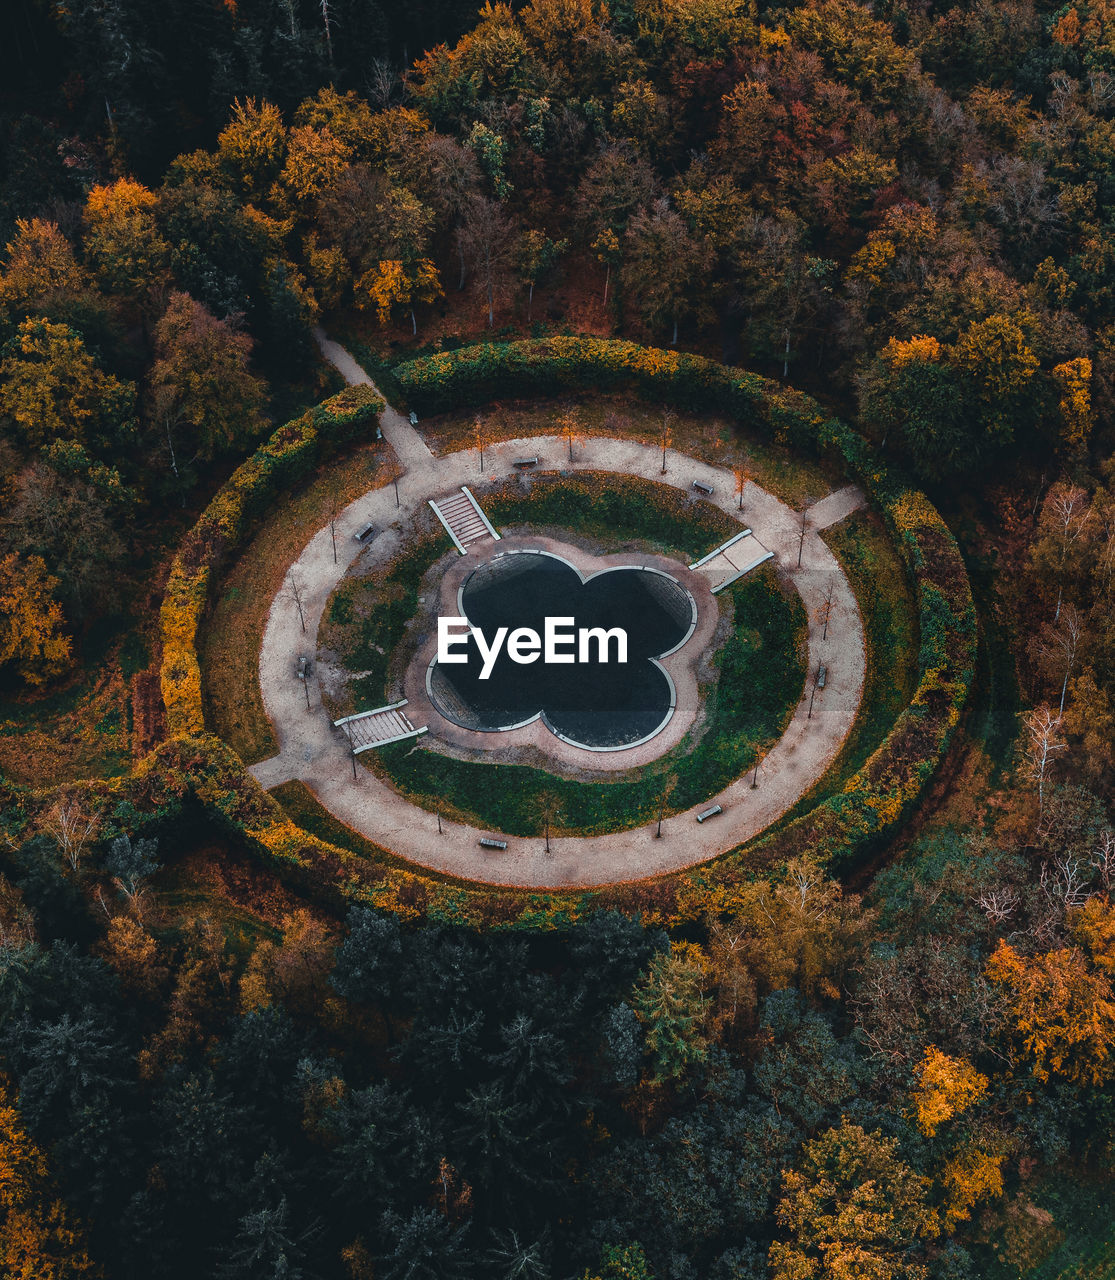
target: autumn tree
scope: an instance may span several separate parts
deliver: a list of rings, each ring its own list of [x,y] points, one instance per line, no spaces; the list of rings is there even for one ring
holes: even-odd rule
[[[468,201],[463,209],[461,225],[457,233],[465,258],[470,263],[478,284],[486,299],[489,328],[494,324],[495,297],[506,282],[511,263],[513,223],[500,202],[476,196]]]
[[[989,1080],[966,1060],[949,1056],[933,1046],[928,1046],[922,1060],[915,1069],[917,1084],[913,1095],[916,1123],[926,1136],[932,1137],[941,1125],[972,1106],[986,1095]]]
[[[157,288],[166,279],[170,260],[170,246],[162,234],[156,215],[158,196],[134,180],[124,178],[108,186],[95,186],[87,196],[85,213],[88,230],[85,237],[85,251],[101,285],[108,291],[126,297],[141,296]]]
[[[41,218],[17,219],[15,237],[6,246],[6,263],[0,277],[0,303],[16,317],[49,311],[56,299],[80,293],[92,284],[88,273],[76,260],[73,247],[56,223]]]
[[[326,128],[320,130],[306,124],[293,128],[289,133],[286,156],[278,177],[272,187],[270,198],[277,209],[299,218],[307,217],[316,201],[336,186],[352,156],[352,150]]]
[[[56,441],[76,441],[100,450],[113,450],[126,443],[134,430],[135,387],[99,369],[80,335],[68,326],[33,317],[22,322],[0,354],[0,415],[9,419],[29,446],[42,449]]]
[[[6,522],[10,542],[41,558],[58,580],[58,593],[70,618],[82,618],[95,599],[100,608],[109,608],[120,598],[117,571],[126,546],[119,530],[135,510],[135,496],[122,482],[117,470],[91,461],[79,446],[55,445],[22,473]]]
[[[541,278],[551,271],[561,256],[568,249],[568,242],[564,240],[554,241],[538,228],[529,228],[521,233],[517,246],[517,268],[519,276],[528,286],[528,324],[531,319],[535,284]]]
[[[987,962],[987,976],[999,989],[1007,1011],[1009,1041],[1013,1062],[1027,1068],[1042,1083],[1058,1077],[1082,1085],[1098,1088],[1115,1075],[1115,996],[1109,976],[1092,968],[1079,948],[1066,948],[1025,957],[1003,940]]]
[[[700,283],[710,263],[709,251],[691,236],[683,220],[663,197],[654,206],[635,215],[626,233],[624,263],[621,276],[626,297],[651,329],[668,324],[672,329],[672,344],[677,345],[680,319],[691,314],[702,317],[708,309],[702,302]]]
[[[93,1280],[101,1271],[90,1258],[82,1225],[76,1222],[52,1185],[46,1156],[29,1135],[15,1103],[11,1082],[0,1076],[0,1271],[12,1280]]]
[[[182,291],[171,294],[165,313],[156,328],[156,358],[150,373],[150,407],[157,429],[166,437],[172,468],[178,472],[177,438],[185,445],[187,462],[196,456],[207,460],[242,447],[256,437],[263,425],[266,394],[264,382],[249,370],[253,340],[229,323],[218,319],[204,306]]]
[[[39,556],[22,557],[14,552],[0,559],[0,668],[10,664],[27,684],[40,685],[59,675],[70,663],[72,642],[64,633],[62,609],[54,594],[59,581],[47,573],[45,564]]]
[[[1056,365],[1052,370],[1052,376],[1061,393],[1059,408],[1062,422],[1061,433],[1062,446],[1069,456],[1077,456],[1085,451],[1089,443],[1094,422],[1091,393],[1092,361],[1085,356]]]
[[[928,1202],[929,1180],[913,1171],[897,1156],[898,1142],[846,1121],[806,1143],[799,1165],[783,1174],[783,1195],[775,1214],[781,1237],[771,1247],[769,1257],[772,1280],[863,1280],[927,1280],[929,1270],[916,1257],[918,1246],[940,1233],[937,1217]]]
[[[249,200],[258,201],[264,198],[277,180],[285,162],[287,146],[285,128],[279,108],[264,99],[249,98],[234,100],[229,121],[217,139],[216,161],[227,182],[240,194]]]

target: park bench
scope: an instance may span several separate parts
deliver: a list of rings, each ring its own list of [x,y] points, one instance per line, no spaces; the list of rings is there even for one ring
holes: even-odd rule
[[[508,846],[507,841],[505,841],[486,836],[479,839],[479,846],[489,849],[502,850],[506,850]]]
[[[692,488],[706,495],[711,496],[714,491],[712,486],[704,482],[695,479],[692,483]]]
[[[827,667],[823,664],[819,666],[816,679],[816,687],[819,689],[824,689],[827,678]]]
[[[312,664],[311,659],[306,655],[300,655],[298,660],[297,677],[301,680],[307,680],[311,672]]]
[[[514,459],[513,466],[518,469],[527,469],[535,467],[540,460],[536,455],[532,457],[522,457]]]
[[[376,533],[376,528],[373,524],[369,523],[358,529],[353,535],[355,540],[361,543],[364,543],[371,539]]]
[[[696,819],[698,823],[702,823],[707,820],[723,812],[721,805],[714,805],[706,809],[696,815]]]

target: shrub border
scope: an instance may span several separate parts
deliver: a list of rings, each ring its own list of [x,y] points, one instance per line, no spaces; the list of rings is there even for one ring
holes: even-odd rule
[[[118,826],[153,831],[177,824],[191,807],[298,890],[337,910],[359,902],[408,917],[517,928],[560,927],[595,909],[613,907],[640,914],[647,924],[671,925],[711,912],[732,910],[735,894],[757,870],[806,851],[843,870],[893,833],[943,758],[972,685],[977,621],[966,574],[956,542],[934,507],[896,473],[877,464],[862,438],[807,396],[699,357],[651,349],[627,342],[579,338],[553,339],[482,345],[401,364],[394,374],[411,407],[424,413],[511,396],[540,396],[589,388],[629,387],[647,398],[684,408],[724,412],[784,442],[840,458],[878,506],[914,581],[921,632],[918,689],[884,741],[843,790],[798,819],[696,868],[646,881],[570,893],[464,885],[416,872],[385,851],[381,863],[329,844],[298,828],[274,799],[261,789],[232,749],[205,731],[197,640],[222,565],[251,532],[266,502],[376,420],[384,405],[367,386],[350,388],[282,427],[234,473],[184,540],[174,561],[162,610],[162,686],[170,737],[126,778],[83,784],[109,835]],[[49,796],[15,787],[8,798],[26,811]]]

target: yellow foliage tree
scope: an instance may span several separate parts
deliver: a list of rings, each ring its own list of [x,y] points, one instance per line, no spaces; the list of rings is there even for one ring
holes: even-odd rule
[[[1039,366],[1039,361],[1029,344],[1026,334],[1016,317],[994,314],[981,321],[972,322],[958,338],[952,349],[953,363],[973,376],[981,398],[988,407],[989,421],[998,434],[1008,438],[1013,430],[1013,413]]]
[[[981,1150],[977,1146],[963,1150],[946,1162],[940,1176],[943,1192],[943,1225],[946,1232],[951,1231],[959,1222],[967,1220],[975,1206],[982,1201],[998,1198],[1003,1193],[1003,1181],[1001,1167],[1004,1158],[1002,1154]]]
[[[917,1126],[926,1136],[933,1137],[940,1125],[970,1107],[985,1095],[988,1087],[988,1078],[977,1070],[965,1059],[952,1057],[929,1045],[922,1061],[915,1069],[918,1084],[913,1096]]]
[[[928,1270],[910,1257],[914,1245],[939,1233],[939,1219],[928,1203],[929,1181],[899,1160],[896,1140],[869,1133],[846,1120],[806,1144],[798,1167],[783,1174],[784,1194],[775,1214],[783,1237],[770,1248],[769,1261],[772,1280],[925,1280]]]
[[[1068,451],[1079,454],[1086,446],[1091,434],[1093,419],[1090,388],[1092,375],[1092,361],[1085,357],[1079,357],[1053,367],[1052,374],[1061,391],[1059,407],[1062,420],[1061,438]]]
[[[216,157],[222,172],[234,186],[248,198],[259,197],[266,194],[281,171],[286,157],[286,131],[279,108],[266,100],[257,101],[250,97],[242,102],[238,98],[234,103],[229,123],[218,137]]]
[[[414,305],[434,302],[443,292],[434,262],[422,257],[411,262],[396,260],[381,261],[376,269],[365,273],[356,283],[356,292],[359,306],[365,297],[375,306],[380,323],[386,326],[395,308],[406,308],[411,316],[413,333],[418,333]]]
[[[134,388],[97,368],[80,335],[68,326],[33,317],[21,323],[15,337],[4,347],[0,368],[0,413],[9,417],[32,447],[43,447],[60,440],[85,442],[122,424],[133,408]]]
[[[0,1274],[11,1280],[76,1280],[101,1274],[89,1256],[81,1227],[73,1222],[63,1202],[55,1195],[50,1183],[46,1158],[27,1133],[14,1103],[10,1082],[0,1076]]]
[[[1073,938],[1085,949],[1095,966],[1115,979],[1115,906],[1100,896],[1092,897],[1082,908],[1071,913],[1069,920]]]
[[[939,341],[933,336],[920,335],[905,341],[891,338],[882,352],[882,358],[895,370],[913,362],[936,362],[940,360],[941,349]]]
[[[1015,1063],[1026,1060],[1035,1077],[1044,1083],[1056,1076],[1096,1088],[1112,1078],[1115,1043],[1115,997],[1108,976],[1093,971],[1080,949],[1071,948],[1025,957],[1002,940],[986,966],[987,977],[1001,989],[1009,1021]]]
[[[70,664],[71,642],[62,632],[64,621],[61,606],[53,596],[59,580],[49,575],[43,560],[37,556],[22,558],[14,552],[0,560],[0,667],[12,662],[22,678],[30,685],[40,685],[60,674]]]
[[[315,201],[336,185],[351,158],[351,149],[327,129],[319,130],[309,126],[295,127],[290,134],[286,159],[273,192],[280,209],[284,207],[299,215],[307,213]]]
[[[42,308],[44,304],[58,295],[78,293],[88,288],[91,282],[89,276],[76,260],[72,246],[55,223],[37,218],[16,221],[16,237],[6,245],[7,263],[0,277],[0,302],[15,313],[24,315]]]
[[[155,215],[158,199],[156,194],[138,182],[125,178],[106,186],[94,186],[87,197],[85,213],[89,229],[85,239],[86,254],[96,273],[99,282],[109,291],[124,294],[143,293],[156,286],[167,277],[170,252],[170,246],[159,231]]]

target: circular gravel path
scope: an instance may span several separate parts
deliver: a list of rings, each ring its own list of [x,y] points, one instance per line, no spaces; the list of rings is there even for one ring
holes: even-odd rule
[[[298,654],[314,652],[322,612],[334,589],[358,555],[386,563],[400,549],[408,523],[425,503],[480,478],[474,449],[436,458],[400,413],[388,408],[382,417],[383,432],[405,471],[399,482],[399,509],[392,486],[371,490],[345,508],[335,521],[339,563],[334,564],[328,523],[308,543],[290,571],[300,583],[307,632],[303,634],[297,606],[285,591],[275,596],[265,629],[259,667],[263,700],[280,745],[279,754],[249,770],[266,789],[297,777],[306,784],[325,808],[368,839],[421,866],[466,879],[512,886],[558,888],[629,881],[694,866],[746,842],[786,812],[827,771],[850,730],[861,700],[865,670],[864,630],[853,591],[840,565],[818,533],[862,505],[862,493],[850,485],[811,506],[798,568],[801,514],[749,481],[740,514],[732,472],[670,450],[663,476],[661,449],[629,440],[590,437],[570,464],[562,437],[533,436],[505,442],[485,450],[485,477],[498,478],[513,472],[514,457],[539,455],[541,469],[608,471],[641,477],[689,491],[695,479],[713,488],[712,502],[752,531],[800,593],[809,619],[807,688],[782,737],[763,760],[755,787],[752,772],[697,808],[719,803],[725,812],[700,825],[694,808],[667,819],[659,840],[653,824],[599,837],[552,836],[548,856],[542,837],[509,837],[506,852],[481,850],[479,837],[493,833],[445,820],[414,805],[365,768],[354,782],[345,736],[330,723],[314,679],[310,681],[311,707],[295,674]],[[350,382],[371,382],[347,352],[320,335],[322,350]],[[369,521],[382,531],[366,548],[354,541],[354,532]],[[828,672],[824,690],[817,692],[809,715],[813,676],[822,664]],[[830,594],[832,603],[826,638],[822,610]],[[486,541],[467,558],[478,559],[493,547]]]

